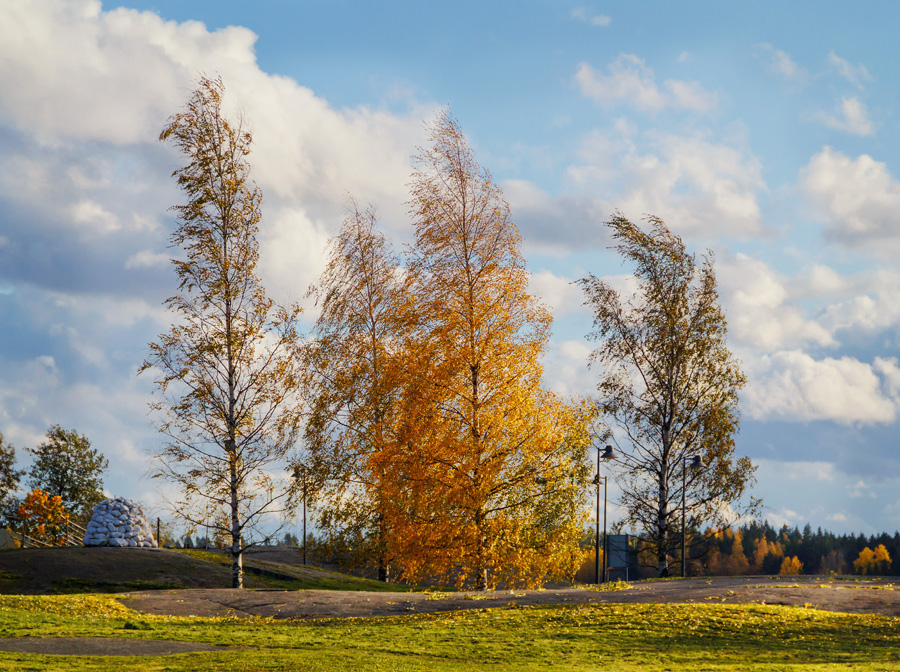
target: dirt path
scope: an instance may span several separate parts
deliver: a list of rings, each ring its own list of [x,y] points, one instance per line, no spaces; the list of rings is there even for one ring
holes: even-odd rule
[[[506,591],[455,593],[383,593],[315,590],[295,591],[208,589],[152,591],[123,594],[120,598],[125,606],[146,613],[175,615],[295,618],[328,618],[365,617],[437,612],[516,605],[568,605],[606,603],[747,603],[806,606],[837,612],[856,613],[875,613],[900,617],[900,584],[895,586],[887,579],[863,581],[830,581],[820,577],[741,577],[737,578],[702,578],[682,580],[635,582],[629,590],[601,591],[571,588],[537,591]]]

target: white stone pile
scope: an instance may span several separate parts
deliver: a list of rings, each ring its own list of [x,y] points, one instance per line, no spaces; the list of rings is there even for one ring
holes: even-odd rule
[[[95,508],[90,522],[87,527],[83,543],[87,546],[136,547],[157,547],[150,525],[139,504],[129,499],[119,497],[114,499],[108,499],[98,504]]]

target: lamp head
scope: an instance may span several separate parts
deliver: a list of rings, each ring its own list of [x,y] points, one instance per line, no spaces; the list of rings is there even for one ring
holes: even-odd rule
[[[692,470],[696,472],[705,470],[707,466],[700,455],[695,455],[689,459],[687,466]]]
[[[606,445],[603,451],[600,455],[600,458],[606,460],[612,460],[619,459],[621,456],[614,450],[612,445]],[[600,450],[598,446],[598,451]]]

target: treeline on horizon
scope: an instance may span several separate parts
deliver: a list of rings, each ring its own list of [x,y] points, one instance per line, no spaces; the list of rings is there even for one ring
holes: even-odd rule
[[[693,548],[689,550],[689,574],[696,575],[731,576],[746,574],[799,574],[822,575],[837,574],[900,575],[900,531],[870,535],[849,533],[839,535],[818,527],[815,531],[809,523],[803,527],[783,525],[777,529],[767,521],[753,521],[739,527],[717,531],[708,529],[701,540],[695,538]],[[791,570],[784,571],[785,560],[795,560]],[[642,564],[639,551],[638,565]]]

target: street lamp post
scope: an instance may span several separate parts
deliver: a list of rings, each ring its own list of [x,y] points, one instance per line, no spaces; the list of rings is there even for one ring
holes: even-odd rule
[[[307,480],[305,470],[303,476],[303,531],[302,529],[303,536],[302,555],[303,565],[307,566]]]
[[[302,528],[302,561],[303,565],[307,565],[307,511],[308,489],[308,475],[307,468],[303,465],[297,465],[294,469],[293,477],[295,481],[301,481],[302,491],[302,505],[303,509]]]
[[[597,472],[594,481],[596,488],[596,510],[595,565],[595,584],[601,584],[600,573],[600,485],[602,481],[604,487],[603,514],[603,583],[607,581],[607,574],[608,560],[607,556],[608,548],[606,531],[607,527],[607,495],[608,477],[600,477],[600,459],[607,460],[618,459],[619,455],[614,450],[611,445],[606,445],[602,453],[598,445]]]
[[[687,566],[686,559],[686,473],[689,468],[696,473],[704,470],[707,466],[700,455],[695,455],[689,458],[685,455],[683,459],[682,480],[682,519],[681,542],[681,573],[682,577],[687,577],[686,570]]]

